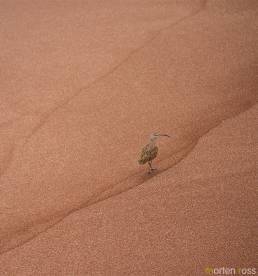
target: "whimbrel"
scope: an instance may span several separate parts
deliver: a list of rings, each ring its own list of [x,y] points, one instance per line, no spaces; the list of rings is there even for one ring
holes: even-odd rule
[[[155,159],[158,153],[158,148],[156,144],[158,137],[163,136],[170,137],[170,136],[166,134],[162,134],[154,133],[152,134],[151,134],[149,143],[142,149],[141,155],[139,160],[137,161],[142,165],[148,163],[150,169],[149,172],[150,173],[156,169],[152,167],[152,160]]]

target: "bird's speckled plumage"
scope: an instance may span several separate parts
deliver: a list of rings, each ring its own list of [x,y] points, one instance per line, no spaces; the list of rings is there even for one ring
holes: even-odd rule
[[[148,144],[142,149],[142,151],[139,161],[138,159],[139,164],[144,164],[151,161],[156,158],[156,157],[158,153],[158,147],[156,145]]]
[[[150,135],[150,139],[149,142],[142,150],[140,158],[138,161],[139,164],[142,165],[146,163],[148,163],[149,167],[149,173],[151,173],[156,170],[156,169],[152,167],[152,160],[155,159],[158,153],[158,147],[156,146],[156,142],[159,137],[163,136],[170,137],[169,135],[165,134],[154,133]]]

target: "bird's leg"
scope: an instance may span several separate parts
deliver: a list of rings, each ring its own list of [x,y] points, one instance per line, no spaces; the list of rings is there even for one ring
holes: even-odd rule
[[[148,164],[150,168],[149,173],[150,173],[155,170],[157,169],[155,168],[153,168],[152,165],[152,161],[149,161]]]

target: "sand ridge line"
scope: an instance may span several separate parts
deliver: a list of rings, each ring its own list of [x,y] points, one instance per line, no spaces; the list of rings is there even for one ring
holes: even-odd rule
[[[28,243],[36,238],[41,234],[45,233],[46,232],[57,225],[58,224],[63,221],[70,215],[85,208],[90,207],[106,199],[111,198],[109,197],[96,201],[93,199],[91,203],[80,207],[75,209],[74,210],[69,212],[66,216],[62,217],[58,217],[50,221],[48,221],[49,226],[46,227],[45,230],[41,231],[36,234],[36,233],[29,238],[26,239],[26,241],[3,252],[0,255],[2,255],[23,246],[23,245]],[[255,165],[254,167],[250,168],[249,169],[244,171],[225,174],[218,176],[210,176],[206,178],[205,179],[201,178],[202,182],[204,182],[208,179],[216,180],[220,179],[236,177],[243,176],[248,176],[251,172],[256,172],[257,168]],[[185,197],[186,194],[191,195],[195,193],[199,193],[201,188],[201,190],[204,190],[205,186],[201,186],[201,187],[198,187],[198,191],[192,191],[192,190],[186,193],[186,192],[174,194],[173,197],[176,198],[183,196]],[[150,180],[155,176],[161,177],[167,177],[157,174],[150,176],[148,177],[147,178],[145,174],[146,179],[147,180],[143,181],[147,183]],[[223,191],[217,181],[214,184],[218,186],[217,190],[219,194]],[[196,178],[196,179],[186,181],[189,183],[198,182],[199,184],[200,178]],[[138,186],[142,184],[142,183],[135,186],[131,187],[126,190],[127,191],[129,191],[133,188]],[[112,196],[117,196],[124,192],[126,191],[122,191],[121,191]],[[167,171],[169,168],[162,170],[162,172]],[[139,173],[134,175],[135,176],[139,175]],[[115,184],[119,186],[119,183]],[[21,229],[19,232],[23,232]],[[129,180],[129,178],[126,179]]]
[[[131,51],[125,59],[124,59],[115,66],[110,70],[103,75],[92,82],[86,86],[81,88],[70,97],[66,99],[61,103],[59,104],[49,112],[43,116],[42,117],[39,121],[38,125],[32,129],[31,133],[28,135],[23,143],[23,146],[27,144],[30,139],[49,119],[54,113],[66,105],[72,100],[81,94],[86,90],[90,88],[95,84],[114,72],[117,69],[129,59],[129,58],[142,49],[151,42],[158,37],[161,32],[172,27],[177,25],[186,20],[198,14],[205,9],[208,0],[203,0],[200,4],[200,8],[186,16],[173,23],[170,24],[164,28],[160,29],[155,35],[145,42],[141,46],[136,49]]]
[[[75,212],[79,211],[85,208],[91,207],[91,206],[108,199],[121,194],[141,185],[146,183],[154,177],[159,175],[164,172],[170,169],[174,166],[181,162],[195,147],[200,139],[213,129],[219,126],[223,121],[232,119],[252,108],[256,103],[245,109],[230,117],[218,120],[219,122],[206,131],[196,140],[191,143],[186,145],[177,151],[170,157],[162,160],[158,163],[161,168],[155,173],[151,175],[146,173],[142,175],[143,170],[128,177],[120,181],[115,184],[103,189],[96,192],[84,203],[64,213],[58,213],[57,216],[49,221],[47,218],[42,221],[46,221],[49,226],[45,227],[41,220],[39,223],[33,225],[31,228],[27,226],[26,229],[20,229],[15,233],[25,233],[25,240],[21,242],[17,245],[12,246],[8,245],[9,241],[8,239],[6,249],[3,249],[0,254],[1,255],[20,247],[29,242],[35,238],[39,235],[47,231],[55,226],[61,222],[67,217]],[[35,227],[43,225],[44,230],[35,231]],[[15,244],[17,236],[13,238]]]
[[[86,208],[130,190],[138,186],[147,182],[152,178],[167,170],[172,167],[178,163],[182,160],[190,153],[197,143],[195,140],[193,143],[187,145],[176,151],[172,157],[162,160],[158,164],[160,165],[160,169],[156,172],[152,174],[148,174],[145,167],[141,171],[123,179],[116,183],[96,192],[84,203],[66,212],[56,214],[56,216],[53,215],[51,220],[48,220],[49,218],[42,219],[35,224],[28,225],[24,228],[18,230],[14,232],[19,236],[24,236],[25,240],[21,243],[17,245],[10,246],[10,240],[6,240],[6,247],[4,243],[1,247],[7,249],[2,249],[0,255],[4,254],[10,251],[27,243],[35,238],[39,235],[47,231],[62,221],[71,214],[80,210]],[[35,228],[43,226],[44,230],[35,231]],[[10,239],[16,242],[17,235],[13,235],[15,236]],[[49,225],[46,228],[46,223]],[[144,170],[146,172],[143,174],[142,174]]]
[[[256,102],[244,110],[240,111],[232,116],[225,118],[221,119],[207,130],[198,138],[191,143],[188,143],[173,153],[168,157],[162,160],[157,163],[159,169],[152,174],[145,173],[144,175],[142,174],[146,169],[141,170],[141,171],[127,177],[114,184],[95,192],[87,202],[83,204],[78,208],[71,210],[62,220],[67,216],[81,209],[86,208],[90,206],[98,203],[102,201],[130,190],[138,186],[147,182],[154,177],[172,168],[179,163],[190,154],[197,144],[200,139],[212,130],[217,127],[223,122],[234,118],[247,111],[257,104]]]

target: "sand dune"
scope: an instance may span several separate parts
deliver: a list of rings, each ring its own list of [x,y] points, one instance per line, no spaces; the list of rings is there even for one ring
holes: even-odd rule
[[[205,275],[204,270],[207,266],[252,267],[256,263],[255,242],[257,235],[257,222],[256,218],[257,202],[257,168],[258,152],[255,146],[258,140],[258,133],[254,131],[258,118],[258,104],[253,108],[232,119],[227,120],[200,139],[198,145],[181,163],[130,191],[74,213],[46,232],[22,246],[8,252],[0,258],[0,275],[163,275]]]
[[[3,66],[1,70],[0,165],[1,178],[0,229],[1,275],[129,275],[199,275],[208,264],[243,266],[254,265],[254,240],[256,202],[254,193],[257,183],[257,86],[258,26],[256,1],[135,1],[112,1],[108,4],[103,1],[68,1],[61,5],[59,1],[47,1],[41,4],[31,1],[2,2],[1,59]],[[151,176],[137,163],[139,152],[153,130],[169,133],[173,138],[160,141],[160,153],[156,163],[158,171]]]

